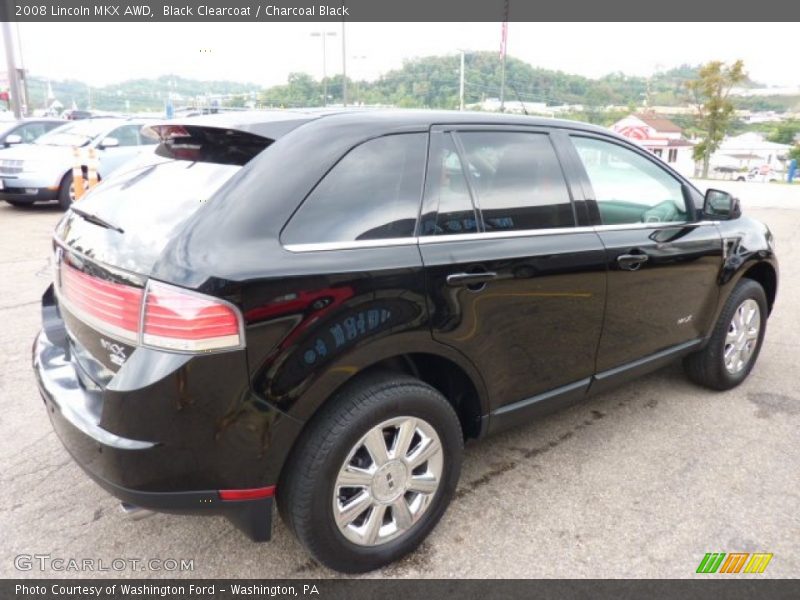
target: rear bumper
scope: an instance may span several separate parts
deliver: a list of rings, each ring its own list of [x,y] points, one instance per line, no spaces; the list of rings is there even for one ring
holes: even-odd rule
[[[104,388],[93,385],[76,361],[70,359],[71,347],[51,291],[43,299],[43,329],[33,344],[33,366],[39,389],[53,427],[67,450],[88,475],[109,493],[124,502],[154,511],[187,514],[220,514],[226,516],[255,541],[268,541],[271,532],[272,492],[286,453],[282,449],[299,432],[299,424],[273,408],[262,404],[255,415],[243,405],[232,415],[211,390],[208,398],[192,398],[192,405],[181,407],[181,395],[190,390],[186,364],[162,377],[153,361],[163,357],[155,357],[136,371],[140,387],[131,387],[123,372],[127,365],[117,373],[117,380]],[[153,435],[125,435],[115,426],[133,421],[133,426],[150,424]],[[228,490],[255,490],[252,494],[229,499]],[[257,422],[264,430],[251,431]],[[223,364],[221,368],[231,371],[230,366]],[[260,435],[267,435],[268,444]],[[184,362],[194,359],[181,357]]]

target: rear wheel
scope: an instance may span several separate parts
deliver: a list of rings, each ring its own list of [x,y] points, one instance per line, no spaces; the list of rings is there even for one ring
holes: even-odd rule
[[[298,538],[318,561],[336,570],[353,573],[373,570],[394,561],[416,548],[437,524],[450,501],[459,477],[463,439],[458,418],[450,403],[435,389],[412,377],[390,374],[372,374],[342,390],[309,424],[286,467],[278,489],[278,505],[282,515]]]
[[[719,390],[727,390],[740,384],[750,373],[758,357],[765,332],[768,311],[765,293],[761,285],[751,279],[742,279],[737,284],[724,306],[708,344],[703,350],[688,356],[684,360],[684,367],[691,380],[706,387]]]

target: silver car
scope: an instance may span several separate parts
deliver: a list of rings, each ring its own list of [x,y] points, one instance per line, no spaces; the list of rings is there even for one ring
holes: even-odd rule
[[[0,198],[15,206],[28,205],[38,201],[57,200],[64,210],[74,201],[75,195],[72,172],[75,163],[74,148],[80,148],[85,178],[87,149],[94,148],[99,161],[98,174],[100,179],[107,177],[113,170],[142,152],[152,152],[156,141],[141,135],[139,130],[150,121],[140,119],[98,118],[70,122],[40,137],[33,144],[22,144],[0,151]]]

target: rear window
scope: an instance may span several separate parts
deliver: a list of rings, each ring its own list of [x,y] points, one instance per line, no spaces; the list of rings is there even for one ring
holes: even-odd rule
[[[163,157],[196,162],[204,162],[234,165],[244,165],[271,144],[273,140],[262,136],[240,130],[202,126],[164,124],[143,128],[143,139],[160,140],[160,144],[156,150],[156,154]]]
[[[224,165],[208,163],[167,160],[151,154],[144,165],[141,160],[135,166],[129,165],[105,181],[74,206],[82,212],[94,215],[123,230],[123,233],[89,223],[81,217],[72,213],[61,223],[58,235],[70,245],[104,262],[136,272],[147,273],[163,249],[183,223],[192,215],[242,167],[234,165]]]
[[[308,196],[284,229],[281,239],[285,245],[360,241],[412,237],[415,233],[421,195],[427,142],[427,133],[391,135],[367,141],[351,150],[337,163]]]

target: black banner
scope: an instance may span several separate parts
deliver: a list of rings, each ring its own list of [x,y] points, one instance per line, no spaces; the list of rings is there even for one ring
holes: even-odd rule
[[[800,597],[800,580],[777,580],[736,579],[679,580],[360,580],[202,580],[170,579],[158,580],[7,580],[0,582],[0,596],[3,600],[18,599],[86,600],[90,599],[117,600],[135,599],[141,600],[184,599],[210,600],[242,598],[246,599],[265,598],[284,600],[299,598],[310,600],[373,600],[379,598],[401,598],[405,600],[510,600],[535,598],[539,600],[590,599],[639,600],[645,598],[696,600],[794,599]]]
[[[533,22],[576,21],[700,21],[704,22],[733,21],[791,21],[800,19],[800,3],[783,0],[761,0],[756,4],[742,0],[720,2],[689,0],[672,0],[668,2],[643,2],[639,0],[574,0],[566,2],[542,2],[526,0],[227,0],[1,0],[4,14],[0,20],[52,22],[197,22],[216,21],[239,22],[335,21],[370,22],[471,22],[528,21]],[[709,32],[709,43],[713,43],[714,33],[712,28]]]

